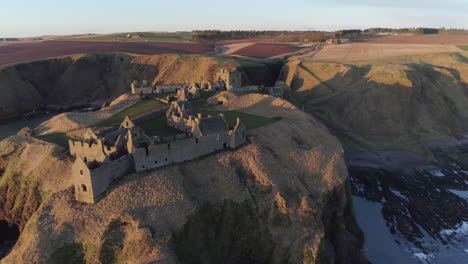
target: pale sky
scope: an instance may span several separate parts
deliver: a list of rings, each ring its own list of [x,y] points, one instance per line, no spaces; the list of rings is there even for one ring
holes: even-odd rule
[[[187,31],[199,29],[244,30],[330,30],[377,27],[431,27],[468,28],[468,0],[320,0],[234,0],[228,1],[216,0],[75,0],[0,0],[0,37],[19,37],[58,34],[130,32],[135,31]]]

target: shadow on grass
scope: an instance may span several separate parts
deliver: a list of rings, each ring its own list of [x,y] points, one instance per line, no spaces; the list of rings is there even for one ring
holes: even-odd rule
[[[139,124],[138,124],[145,132],[148,136],[156,136],[163,137],[176,135],[182,133],[182,132],[174,128],[169,126],[167,123],[167,119],[165,115],[162,115],[157,117],[143,122]]]
[[[237,118],[240,118],[240,121],[246,126],[247,130],[255,129],[272,123],[276,121],[276,120],[269,118],[264,117],[246,113],[238,111],[214,111],[209,110],[201,112],[205,116],[209,115],[216,116],[220,114],[224,114],[224,118],[230,127],[234,127],[236,124]]]
[[[106,119],[97,124],[98,127],[118,126],[123,120],[127,115],[131,119],[135,118],[142,115],[162,108],[168,105],[158,100],[148,99],[146,100],[142,100],[131,106],[125,109]]]

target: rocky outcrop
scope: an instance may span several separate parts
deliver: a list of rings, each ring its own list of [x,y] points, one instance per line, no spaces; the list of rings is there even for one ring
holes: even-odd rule
[[[362,237],[354,221],[349,193],[347,172],[339,142],[317,121],[282,99],[254,94],[238,97],[229,93],[223,93],[224,103],[215,110],[235,110],[277,119],[273,124],[252,130],[248,134],[249,143],[236,150],[221,152],[192,161],[144,173],[130,175],[113,184],[104,198],[95,205],[80,204],[73,199],[72,188],[52,188],[52,194],[41,200],[41,210],[37,210],[28,220],[16,245],[2,263],[23,262],[44,262],[59,263],[65,259],[89,262],[121,262],[144,263],[159,261],[163,263],[219,263],[220,259],[233,263],[366,263],[360,252]],[[69,172],[68,163],[58,163],[54,171]],[[41,176],[41,190],[51,190],[43,184],[50,182],[48,174]],[[50,165],[47,161],[40,168]]]
[[[0,219],[17,225],[22,232],[30,217],[36,212],[44,200],[48,199],[49,194],[68,187],[73,182],[63,170],[70,169],[70,162],[65,158],[61,156],[63,149],[55,145],[34,139],[30,137],[18,136],[14,136],[0,142]]]

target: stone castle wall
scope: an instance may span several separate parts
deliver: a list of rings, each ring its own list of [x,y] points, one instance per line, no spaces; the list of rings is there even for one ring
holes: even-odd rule
[[[184,139],[180,139],[170,142],[151,145],[146,148],[137,148],[133,154],[135,164],[135,171],[138,172],[161,167],[173,163],[178,163],[191,160],[206,155],[210,153],[229,148],[231,141],[227,133],[223,134],[212,134],[198,138],[193,137]]]
[[[75,188],[75,196],[76,200],[88,203],[95,203],[108,188],[113,181],[127,174],[133,167],[133,161],[131,156],[124,156],[108,163],[105,163],[98,167],[93,169],[88,169],[87,165],[83,162],[75,162],[72,168]]]
[[[104,146],[99,138],[98,140],[92,143],[80,141],[69,140],[69,146],[71,155],[82,158],[84,161],[88,162],[93,161],[104,162],[108,156],[117,151],[116,147],[110,146]]]
[[[127,155],[120,158],[109,163],[103,165],[95,169],[91,170],[91,182],[93,190],[94,196],[94,202],[101,198],[102,194],[106,191],[111,183],[115,180],[129,173],[133,167],[133,161],[131,157]]]

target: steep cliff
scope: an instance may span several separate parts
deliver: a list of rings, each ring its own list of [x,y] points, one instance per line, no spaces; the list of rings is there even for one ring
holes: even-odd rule
[[[464,249],[468,243],[468,234],[465,229],[468,213],[466,195],[468,188],[467,140],[468,124],[468,52],[413,56],[361,62],[319,62],[304,58],[289,61],[283,68],[280,78],[290,84],[292,89],[289,98],[325,124],[342,142],[351,182],[352,194],[373,203],[362,203],[360,219],[366,219],[362,226],[368,240],[367,248],[370,260],[376,263],[393,263],[392,254],[396,254],[406,263],[462,263],[466,257]],[[368,222],[383,222],[380,230]],[[378,208],[376,214],[370,209],[369,204]]]
[[[427,140],[461,137],[468,129],[468,61],[466,53],[454,53],[419,56],[402,57],[377,61],[340,63],[330,62],[315,62],[306,59],[289,61],[282,70],[281,79],[292,87],[291,99],[303,106],[307,112],[312,113],[327,124],[350,150],[375,150],[402,149],[416,151],[422,153],[426,151],[423,145]]]
[[[218,106],[218,110],[236,110],[278,119],[275,123],[249,131],[247,144],[233,151],[224,151],[195,160],[144,173],[130,175],[114,183],[104,198],[95,205],[82,204],[74,201],[72,188],[52,188],[41,185],[40,190],[49,190],[48,198],[39,200],[41,210],[35,211],[27,222],[18,241],[10,254],[0,262],[4,263],[25,262],[41,262],[60,263],[64,261],[116,263],[145,263],[157,261],[163,263],[229,263],[367,263],[361,253],[362,235],[354,220],[349,192],[348,176],[340,144],[324,126],[286,101],[278,98],[253,94],[238,97],[225,91],[217,96],[223,97],[224,104]],[[54,167],[54,171],[60,171],[67,180],[63,185],[70,186],[69,163],[63,162]],[[51,174],[41,174],[41,183],[52,182],[55,177]],[[17,148],[19,138],[13,137],[2,143]],[[13,158],[16,152],[10,151],[3,156]],[[38,168],[50,167],[49,162],[42,162]],[[20,162],[17,166],[24,171],[26,167]],[[10,208],[3,208],[3,213],[7,214]]]
[[[232,70],[238,67],[243,73],[244,83],[263,84],[264,80],[274,84],[279,69],[277,63],[261,62],[256,63],[240,60],[221,60],[217,58],[208,56],[167,54],[161,55],[135,56],[130,54],[108,53],[94,53],[61,57],[22,63],[0,67],[0,119],[13,118],[45,106],[52,106],[57,107],[97,103],[115,98],[125,92],[130,92],[130,85],[132,81],[145,79],[154,83],[164,84],[168,83],[199,82],[200,78],[214,82],[218,69],[225,68]]]

